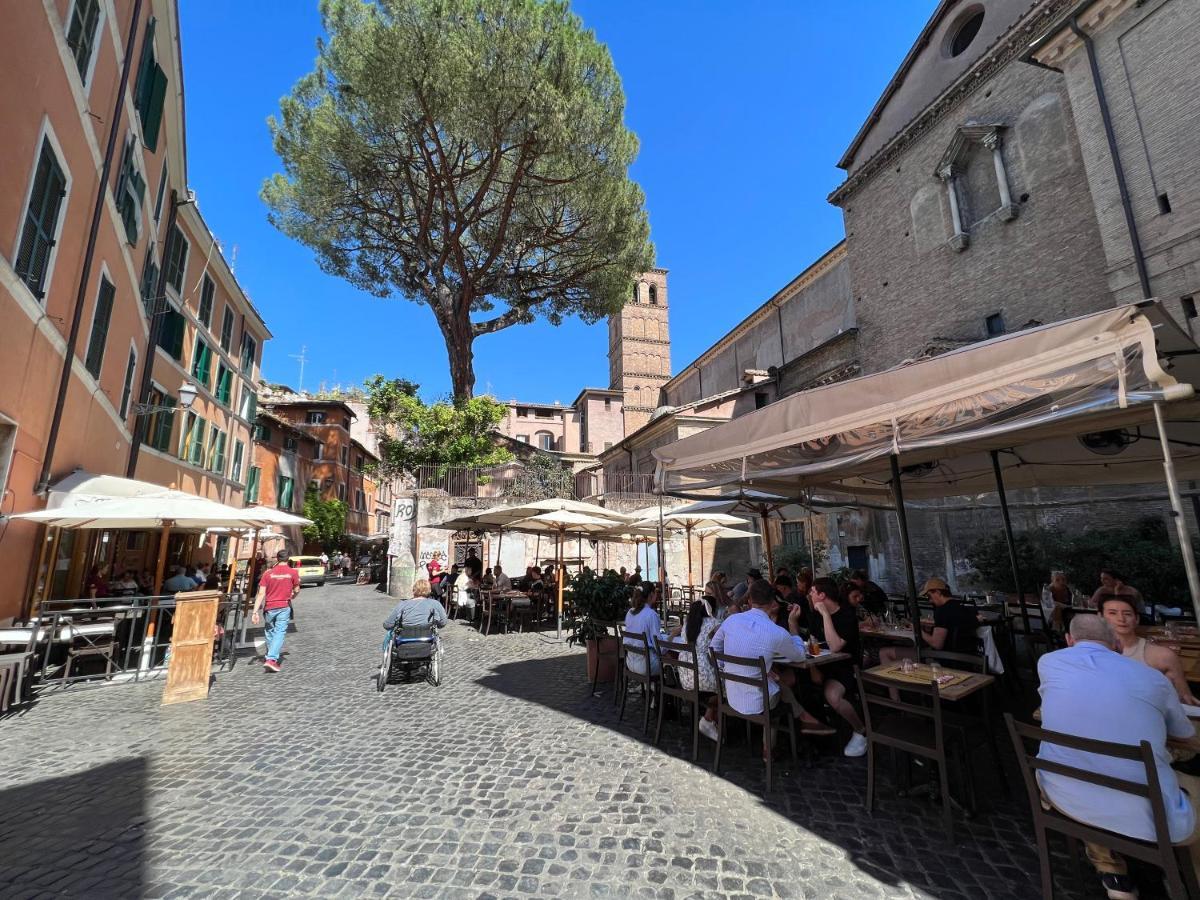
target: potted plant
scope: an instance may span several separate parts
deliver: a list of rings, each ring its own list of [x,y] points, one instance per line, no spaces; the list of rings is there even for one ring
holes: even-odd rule
[[[629,588],[614,571],[598,575],[586,570],[574,577],[570,588],[577,616],[568,635],[568,643],[585,645],[588,681],[611,682],[615,675],[618,637],[610,631],[611,623],[623,620],[628,607]]]

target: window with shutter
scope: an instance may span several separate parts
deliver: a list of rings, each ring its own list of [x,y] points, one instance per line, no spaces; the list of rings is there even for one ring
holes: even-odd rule
[[[115,197],[116,204],[123,223],[127,239],[130,244],[136,244],[140,237],[142,228],[142,209],[144,201],[146,181],[137,169],[138,144],[131,135],[126,143],[122,158]]]
[[[220,402],[226,405],[230,404],[232,392],[232,371],[225,366],[224,363],[218,363],[217,370],[217,378],[215,392],[216,399]]]
[[[17,274],[39,300],[44,299],[48,273],[62,205],[65,197],[66,179],[48,138],[43,140],[14,267]]]
[[[210,381],[212,373],[212,350],[202,338],[197,337],[195,342],[191,372],[194,379],[206,389],[210,388]]]
[[[215,285],[208,275],[204,275],[202,282],[201,294],[198,315],[199,320],[207,329],[211,329]]]
[[[245,492],[245,498],[246,502],[253,503],[258,501],[259,497],[259,486],[261,475],[261,468],[256,466],[251,466],[248,471],[248,475]]]
[[[173,407],[178,403],[176,398],[165,394],[157,389],[152,389],[148,400],[151,406],[167,407],[152,414],[147,432],[149,445],[155,449],[164,452],[169,452],[172,437],[175,415]]]
[[[141,61],[135,89],[135,106],[139,113],[145,145],[152,152],[156,151],[167,84],[166,74],[156,60],[154,45],[154,38],[156,27],[156,20],[152,18],[148,22],[143,44]]]
[[[239,440],[234,442],[234,445],[230,475],[231,480],[240,483],[242,477],[243,459],[245,450],[245,446],[243,442]]]
[[[185,332],[186,320],[176,309],[168,304],[164,313],[159,338],[159,346],[177,361],[181,361]]]
[[[259,423],[254,426],[254,439],[260,443],[270,443],[272,433],[270,428],[262,423]]]
[[[290,510],[292,507],[294,483],[293,479],[280,475],[277,480],[277,507],[284,510]]]
[[[243,373],[248,374],[252,373],[254,361],[257,350],[257,343],[255,339],[249,335],[244,333],[242,337],[241,356],[241,366]]]
[[[207,428],[207,422],[202,418],[197,417],[195,426],[189,443],[187,457],[188,461],[196,465],[202,465],[205,458],[205,440]]]
[[[86,85],[89,66],[94,48],[100,13],[99,0],[75,0],[68,22],[67,36],[66,40],[76,64],[81,79]]]
[[[240,414],[243,419],[249,422],[253,422],[256,416],[257,410],[257,401],[256,394],[246,386],[242,391]]]
[[[161,216],[168,180],[168,162],[164,159],[157,191],[154,210],[154,219],[156,223],[161,222]]]
[[[140,291],[143,306],[145,313],[148,318],[153,316],[155,293],[157,285],[159,270],[154,257],[154,246],[148,247],[141,280]]]
[[[107,279],[102,276],[96,304],[85,363],[85,367],[94,378],[99,380],[111,318],[115,288]]]
[[[119,414],[123,421],[128,414],[130,400],[132,395],[133,385],[136,372],[137,358],[137,354],[135,349],[131,348],[128,358],[126,371],[124,379]]]
[[[227,306],[224,311],[220,339],[220,344],[223,350],[228,354],[231,350],[232,339],[234,326],[234,315],[231,309]]]
[[[189,245],[178,226],[174,226],[167,243],[167,250],[164,263],[166,283],[175,289],[177,294],[182,295]]]

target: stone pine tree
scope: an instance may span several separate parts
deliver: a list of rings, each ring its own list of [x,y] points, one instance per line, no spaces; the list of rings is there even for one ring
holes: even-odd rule
[[[592,323],[618,311],[630,295],[632,277],[654,265],[643,192],[628,176],[637,140],[623,123],[623,90],[606,47],[558,0],[321,0],[326,38],[319,43],[315,71],[300,80],[269,123],[284,171],[267,181],[262,192],[274,225],[315,250],[321,267],[380,297],[399,295],[430,306],[447,346],[455,400],[471,397],[474,387],[473,343],[476,338],[541,316],[556,324],[570,314]]]

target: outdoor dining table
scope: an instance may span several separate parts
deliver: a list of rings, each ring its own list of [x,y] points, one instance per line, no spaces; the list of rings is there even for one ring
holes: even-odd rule
[[[886,642],[908,644],[913,644],[915,640],[913,631],[911,627],[903,627],[895,625],[881,625],[871,626],[860,624],[859,629],[860,638],[877,640]]]
[[[942,677],[950,680],[939,684],[938,692],[941,699],[951,701],[959,701],[993,684],[995,680],[994,676],[964,671],[942,666]],[[929,684],[933,679],[933,670],[931,665],[926,663],[912,663],[911,673],[903,673],[901,661],[879,665],[868,670],[867,673],[893,681],[898,685],[918,683]]]
[[[797,669],[811,669],[851,659],[850,655],[846,653],[823,650],[818,656],[809,656],[799,662],[777,657],[773,660],[774,664]]]

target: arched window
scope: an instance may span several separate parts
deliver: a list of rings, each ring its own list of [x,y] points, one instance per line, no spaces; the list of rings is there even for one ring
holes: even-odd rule
[[[535,440],[536,444],[540,449],[553,451],[555,449],[555,439],[552,433],[545,431],[540,431],[535,434]]]
[[[652,305],[657,305],[658,301],[657,289],[656,285],[652,284],[649,287],[649,303]]]
[[[957,24],[948,35],[948,40],[945,46],[945,53],[952,58],[961,55],[972,45],[982,26],[985,16],[985,11],[981,6],[976,5],[967,9],[960,17]]]
[[[639,285],[635,282],[633,289],[633,295],[632,299],[635,304],[639,303],[640,299],[639,294]]]

